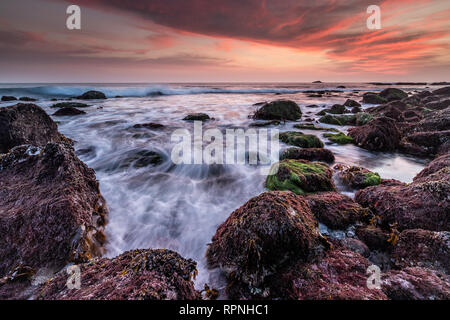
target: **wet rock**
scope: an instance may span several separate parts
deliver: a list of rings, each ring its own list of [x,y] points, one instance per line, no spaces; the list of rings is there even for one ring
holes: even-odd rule
[[[401,232],[397,243],[391,255],[396,266],[400,268],[415,266],[430,268],[449,274],[450,270],[450,232],[446,231],[437,232],[419,229],[413,229]]]
[[[356,101],[351,99],[347,99],[345,103],[344,102],[344,106],[350,107],[354,108],[352,107],[361,107],[361,104],[357,102]]]
[[[297,160],[287,159],[273,165],[269,174],[266,180],[266,187],[270,190],[289,190],[297,194],[301,194],[322,191],[335,191],[335,187],[332,178],[332,172],[325,163],[317,162],[310,162],[306,160]]]
[[[421,154],[431,156],[437,154],[440,150],[441,146],[450,141],[450,130],[445,130],[443,131],[438,131],[416,132],[412,133],[405,136],[401,143],[401,150],[407,152],[414,152],[410,150],[409,151],[408,146],[411,150],[410,144],[411,145],[416,148],[420,149]]]
[[[392,270],[382,275],[382,279],[381,286],[384,293],[392,300],[450,300],[450,279],[446,276],[439,273],[433,270],[415,267],[409,267],[401,270]]]
[[[106,99],[106,98],[105,94],[99,91],[91,90],[90,90],[77,97],[77,99],[88,100],[102,99]]]
[[[319,106],[317,105],[309,105],[305,106],[305,108],[319,108]]]
[[[302,115],[302,113],[298,105],[294,101],[288,100],[277,100],[265,104],[260,107],[256,112],[253,117],[254,119],[269,120],[289,120],[294,121],[300,119]]]
[[[61,103],[57,103],[50,106],[50,108],[84,108],[89,107],[89,105],[84,103],[74,102],[59,102]]]
[[[12,96],[2,96],[1,101],[13,101],[17,100],[17,98]]]
[[[426,181],[431,178],[429,176],[440,171],[440,170],[445,169],[448,171],[450,170],[450,153],[449,153],[438,157],[429,163],[422,171],[418,173],[414,179],[414,182],[421,182]]]
[[[264,193],[251,199],[245,204],[231,214],[225,222],[220,225],[212,239],[206,254],[208,262],[211,267],[219,267],[227,273],[231,282],[240,282],[253,287],[258,287],[262,285],[266,277],[274,273],[284,264],[288,263],[292,259],[308,260],[323,243],[323,239],[318,230],[318,226],[304,198],[287,191],[273,191]]]
[[[87,113],[83,111],[75,108],[69,107],[65,107],[67,108],[62,108],[53,113],[53,116],[72,116],[85,114]]]
[[[395,88],[387,88],[380,92],[379,95],[389,101],[400,100],[404,98],[408,97],[408,94],[405,92],[399,89]]]
[[[363,206],[371,209],[373,213],[381,217],[382,222],[385,226],[396,223],[400,230],[421,228],[435,231],[450,230],[450,226],[448,214],[450,211],[450,203],[448,197],[450,193],[450,182],[447,180],[442,180],[440,174],[433,174],[425,182],[414,182],[408,185],[382,185],[366,188],[357,192],[354,199]]]
[[[273,125],[277,126],[280,125],[280,121],[276,120],[272,120],[272,121],[259,122],[255,122],[250,124],[250,127],[264,127]]]
[[[418,132],[431,131],[438,131],[449,130],[450,126],[450,108],[448,108],[443,110],[430,113],[423,119],[420,121],[414,129],[414,131]]]
[[[355,113],[354,114],[362,112],[362,109],[359,107],[354,107],[351,109],[351,113]]]
[[[365,125],[350,129],[348,135],[353,138],[358,146],[373,151],[392,151],[396,149],[399,144],[401,135],[396,125],[395,120],[385,117],[380,117],[369,122]]]
[[[381,183],[381,179],[378,173],[375,173],[367,169],[361,167],[355,166],[348,166],[339,164],[334,166],[334,169],[338,171],[338,177],[344,184],[349,186],[354,189],[361,189],[365,188],[369,186],[379,185]]]
[[[188,121],[206,121],[211,119],[208,114],[202,113],[193,113],[195,114],[190,114],[183,118],[183,120]]]
[[[151,123],[135,124],[133,127],[133,128],[138,129],[142,128],[155,130],[157,129],[161,129],[165,127],[164,125],[158,123],[154,123],[150,122]]]
[[[333,114],[341,114],[346,113],[347,109],[346,108],[344,105],[336,104],[329,109],[327,109],[327,112]]]
[[[25,145],[16,147],[9,153],[0,157],[0,227],[0,277],[19,264],[34,268],[42,268],[59,269],[69,262],[79,263],[103,254],[105,240],[104,227],[106,223],[107,209],[93,170],[89,168],[77,158],[72,147],[62,143],[50,143],[41,148]]]
[[[345,238],[340,241],[340,242],[342,246],[350,250],[359,254],[364,257],[368,258],[370,255],[370,251],[366,244],[359,240],[354,238]]]
[[[319,193],[313,194],[307,196],[307,202],[313,213],[318,220],[326,225],[326,226],[335,230],[343,230],[359,221],[365,220],[369,220],[370,214],[369,210],[365,209],[348,197],[336,192],[323,192]]]
[[[425,104],[425,107],[432,110],[441,110],[445,109],[450,106],[450,99],[445,99],[447,100],[441,100],[433,102],[428,102],[430,103]]]
[[[303,123],[299,124],[295,124],[294,127],[294,128],[299,129],[313,130],[322,131],[337,131],[336,129],[332,128],[327,128],[315,126],[314,124],[310,123]],[[306,119],[305,120],[306,122]]]
[[[32,102],[37,101],[37,99],[28,97],[20,97],[19,100],[21,101]]]
[[[384,98],[377,94],[373,93],[368,93],[363,95],[363,103],[370,104],[382,104],[388,102],[388,100]]]
[[[374,116],[372,114],[364,112],[360,112],[356,114],[356,125],[359,126],[364,125],[373,120],[374,118]]]
[[[196,263],[190,259],[185,259],[176,252],[164,249],[150,250],[140,250],[127,251],[114,259],[98,258],[84,264],[79,265],[81,274],[81,284],[80,289],[68,289],[66,284],[67,280],[67,272],[62,271],[39,288],[37,298],[41,300],[197,300],[201,298],[200,293],[194,289],[194,284],[192,280],[196,274]]]
[[[356,119],[355,115],[344,115],[340,116],[324,115],[319,120],[319,122],[324,123],[338,125],[344,126],[342,125],[355,125],[356,123]]]
[[[441,95],[450,96],[450,86],[446,86],[448,87],[442,87],[444,88],[437,89],[432,92],[433,95]]]
[[[295,131],[290,131],[286,132],[283,132],[279,134],[279,139],[283,142],[287,144],[305,148],[323,148],[324,145],[318,137],[314,135],[303,134],[303,133]]]
[[[328,133],[323,134],[324,137],[328,138],[331,142],[336,143],[340,145],[344,145],[346,144],[353,143],[354,142],[353,138],[350,137],[341,132],[340,132],[336,134]]]
[[[321,161],[329,163],[333,162],[335,158],[333,154],[329,149],[321,148],[302,148],[292,147],[294,148],[289,148],[283,152],[280,156],[280,160],[289,159],[297,159],[297,160],[301,159],[311,161]]]
[[[12,148],[24,144],[31,144],[37,146],[42,146],[50,142],[56,142],[68,140],[58,132],[56,123],[38,106],[33,104],[24,104],[20,103],[12,106],[0,108],[0,153],[5,153]]]
[[[379,250],[384,251],[388,250],[391,246],[391,244],[388,240],[390,239],[390,233],[385,231],[380,228],[373,225],[363,226],[357,228],[355,232],[358,238],[362,241],[372,250]]]

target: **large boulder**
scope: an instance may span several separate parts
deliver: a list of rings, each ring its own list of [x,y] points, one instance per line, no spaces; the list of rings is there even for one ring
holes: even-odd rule
[[[263,104],[256,112],[253,117],[254,119],[269,120],[290,120],[294,121],[300,119],[302,115],[300,108],[294,101],[288,100],[277,100],[267,103]]]
[[[77,97],[77,99],[88,100],[102,99],[106,99],[106,97],[104,93],[99,91],[91,90],[90,90]]]
[[[434,95],[441,95],[450,96],[450,86],[446,86],[448,87],[443,87],[435,90],[431,93]]]
[[[102,258],[94,259],[88,263],[79,265],[81,285],[79,289],[69,289],[66,284],[68,276],[65,269],[56,275],[56,276],[39,287],[37,291],[37,298],[43,300],[196,300],[201,298],[200,293],[194,289],[193,279],[196,273],[196,262],[190,259],[185,259],[176,252],[164,249],[150,250],[140,250],[127,251],[114,259]]]
[[[414,182],[417,182],[429,180],[431,175],[440,171],[444,169],[450,172],[450,153],[448,153],[443,155],[436,158],[432,161],[420,172],[414,177]]]
[[[311,210],[317,219],[328,227],[334,229],[345,229],[359,221],[367,220],[368,221],[371,215],[369,210],[362,207],[347,196],[341,194],[336,192],[323,192],[319,193],[313,194],[307,196],[307,201]]]
[[[283,142],[287,144],[292,145],[299,147],[306,148],[321,148],[324,146],[322,142],[317,136],[308,134],[304,134],[300,132],[294,131],[289,131],[287,132],[283,132],[279,134],[279,139]]]
[[[387,295],[389,299],[396,300],[450,300],[450,279],[446,276],[440,274],[433,270],[416,267],[410,267],[400,270],[391,270],[381,276],[381,285],[383,292]]]
[[[350,107],[354,108],[352,107],[361,107],[361,104],[357,102],[356,101],[351,99],[347,99],[345,103],[344,102],[344,106]]]
[[[395,120],[387,117],[381,117],[376,119],[375,119],[362,126],[353,128],[350,129],[348,135],[354,139],[357,145],[365,149],[373,151],[392,151],[396,149],[400,141],[401,136],[396,124]]]
[[[389,101],[400,100],[404,98],[408,97],[408,94],[402,90],[401,89],[393,88],[387,88],[380,92],[379,95]]]
[[[38,106],[33,104],[24,104],[20,103],[16,105],[3,108],[0,108],[0,153],[6,153],[12,148],[24,144],[30,144],[36,146],[43,146],[49,142],[58,142],[67,140],[64,136],[59,133],[56,123],[47,115],[45,111]]]
[[[444,231],[438,232],[419,229],[413,229],[401,232],[397,243],[392,253],[392,258],[396,266],[400,268],[414,266],[432,268],[450,275],[450,231]]]
[[[344,184],[349,186],[354,189],[361,189],[365,188],[369,186],[379,185],[381,183],[381,179],[378,173],[369,170],[361,167],[355,166],[348,166],[341,164],[337,164],[332,168],[338,171],[338,177]]]
[[[291,147],[282,152],[280,156],[280,160],[289,159],[294,159],[299,160],[301,159],[311,161],[321,161],[329,163],[333,162],[335,159],[334,154],[329,149],[321,148],[305,148]]]
[[[332,171],[325,163],[317,162],[310,162],[306,160],[301,160],[285,159],[273,165],[266,179],[266,187],[270,190],[289,190],[297,194],[302,194],[323,191],[335,191],[335,186],[332,177]]]
[[[259,287],[268,275],[274,274],[278,268],[292,259],[308,260],[314,253],[316,249],[321,247],[324,240],[319,233],[317,222],[304,198],[288,191],[273,191],[264,193],[251,199],[245,204],[230,215],[226,221],[219,226],[206,253],[207,260],[211,267],[219,267],[236,281],[241,282],[253,287]]]
[[[363,100],[362,102],[366,104],[382,104],[388,102],[388,100],[384,98],[377,94],[373,93],[368,93],[363,95]]]
[[[101,256],[104,252],[105,237],[104,228],[106,221],[107,209],[103,198],[100,193],[94,171],[81,162],[70,145],[61,143],[50,143],[41,148],[27,145],[16,147],[7,154],[0,156],[0,277],[18,265],[30,267],[34,269],[45,268],[58,270],[69,262],[83,262],[95,256]]]

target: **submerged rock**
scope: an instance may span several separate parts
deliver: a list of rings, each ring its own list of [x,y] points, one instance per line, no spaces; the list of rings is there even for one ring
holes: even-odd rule
[[[20,97],[19,100],[21,101],[32,102],[37,101],[37,99],[29,97]]]
[[[183,120],[188,121],[206,121],[211,119],[208,114],[202,113],[193,113],[195,114],[190,114],[183,118]]]
[[[39,287],[37,298],[41,300],[197,300],[201,298],[200,293],[194,289],[193,279],[197,273],[196,262],[190,259],[185,259],[176,252],[164,249],[146,250],[140,250],[128,251],[113,259],[104,258],[92,260],[88,263],[79,265],[81,282],[80,289],[67,289],[67,273],[63,270],[53,278]]]
[[[161,129],[165,127],[165,126],[161,124],[157,123],[150,122],[150,123],[136,124],[132,127],[134,128],[137,129],[143,128],[148,129],[154,129],[152,130]]]
[[[328,227],[337,230],[345,229],[359,221],[369,220],[370,216],[370,211],[362,207],[347,196],[334,192],[322,192],[313,194],[307,196],[307,201],[311,210],[318,220],[323,223]]]
[[[396,149],[399,144],[401,135],[396,125],[395,120],[385,117],[382,117],[375,119],[362,126],[353,128],[350,129],[348,135],[353,138],[358,146],[373,151],[392,151]]]
[[[12,96],[2,96],[1,101],[13,101],[17,100],[17,98]]]
[[[105,99],[107,98],[103,92],[92,90],[90,90],[77,97],[77,99],[88,100],[101,99]]]
[[[74,102],[59,102],[61,103],[57,103],[50,106],[50,108],[84,108],[89,107],[89,105],[84,103]]]
[[[66,107],[58,110],[52,115],[55,116],[70,116],[86,114],[87,113],[83,111],[72,107]]]
[[[323,148],[301,148],[293,147],[285,150],[280,156],[280,160],[289,159],[294,159],[298,160],[301,159],[311,161],[321,161],[329,163],[333,162],[335,158],[331,150]]]
[[[321,246],[323,239],[318,230],[318,226],[304,198],[287,191],[273,191],[264,193],[251,199],[245,204],[230,215],[226,221],[219,226],[206,253],[207,260],[211,267],[219,267],[226,272],[235,281],[242,282],[253,287],[258,287],[262,285],[266,277],[275,273],[280,267],[291,259],[299,259],[305,261]]]
[[[260,107],[256,112],[253,117],[254,119],[269,120],[289,120],[294,121],[301,118],[302,114],[299,106],[294,101],[288,100],[277,100],[265,104]]]
[[[32,104],[24,104],[20,103],[12,106],[0,108],[0,153],[6,153],[12,148],[24,144],[30,144],[36,146],[43,146],[49,142],[58,142],[68,140],[64,136],[59,133],[55,122],[39,106]]]
[[[286,132],[283,132],[279,134],[279,138],[282,142],[299,147],[308,148],[323,148],[323,145],[324,146],[322,142],[318,137],[314,135],[304,134],[300,132],[294,131],[290,131]]]
[[[78,263],[103,254],[105,240],[104,227],[106,223],[107,208],[101,195],[94,171],[81,162],[70,145],[59,143],[50,143],[41,149],[27,145],[16,147],[9,153],[0,157],[0,228],[0,277],[19,264],[37,269],[42,268],[58,269],[70,262]]]
[[[319,162],[310,162],[306,160],[297,160],[287,159],[273,165],[268,176],[267,176],[265,186],[270,190],[289,190],[297,194],[301,194],[322,191],[334,191],[335,187],[332,178],[332,172],[326,164]]]
[[[335,166],[334,165],[334,169],[338,171],[338,176],[341,181],[345,184],[349,186],[354,189],[362,189],[367,187],[381,184],[381,179],[378,173],[375,173],[367,169],[361,167],[355,166],[348,166],[339,164]]]

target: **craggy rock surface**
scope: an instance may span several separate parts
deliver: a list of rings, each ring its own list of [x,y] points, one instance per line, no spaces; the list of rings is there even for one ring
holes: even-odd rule
[[[392,253],[395,265],[399,267],[417,266],[431,268],[450,274],[450,232],[446,231],[437,232],[419,229],[415,229],[411,230],[406,230],[401,233],[398,241]]]
[[[64,136],[59,133],[56,123],[38,106],[33,104],[26,104],[21,103],[12,106],[0,108],[0,153],[6,153],[12,148],[24,144],[31,144],[37,146],[42,146],[50,142],[58,142],[67,140]]]
[[[387,117],[382,117],[375,119],[362,126],[353,128],[350,129],[348,135],[353,138],[358,146],[373,151],[392,151],[396,149],[400,141],[400,133],[396,125],[395,120]]]
[[[294,101],[288,100],[277,100],[268,103],[264,103],[255,113],[253,116],[254,119],[269,120],[290,120],[294,121],[301,118],[302,114],[299,106]]]
[[[323,148],[300,148],[292,147],[284,151],[280,156],[280,160],[289,159],[297,159],[297,160],[301,159],[311,161],[321,161],[329,163],[333,162],[335,158],[331,150]]]
[[[450,153],[448,153],[436,158],[427,165],[422,171],[418,173],[414,179],[414,182],[417,182],[429,180],[430,178],[429,176],[442,170],[442,175],[447,174],[449,173],[450,167]]]
[[[70,145],[61,143],[50,143],[41,148],[26,145],[13,148],[10,153],[0,156],[0,277],[18,265],[28,266],[37,269],[43,267],[58,269],[70,261],[77,262],[87,261],[91,257],[102,255],[104,251],[103,246],[105,242],[104,228],[107,211],[104,200],[100,193],[94,171],[79,160]]]
[[[81,284],[80,289],[68,289],[66,285],[68,275],[64,269],[52,279],[41,286],[37,291],[36,299],[55,300],[172,300],[189,300],[200,299],[200,293],[195,290],[192,279],[196,273],[196,263],[190,259],[185,259],[175,252],[163,249],[157,250],[134,250],[126,252],[113,259],[102,258],[93,260],[88,263],[79,265],[81,273]]]
[[[286,131],[288,132],[283,132],[279,134],[279,139],[283,142],[287,144],[292,145],[299,147],[306,148],[323,148],[323,145],[324,146],[322,142],[317,136],[308,134],[304,134],[300,132],[294,131]]]
[[[356,229],[356,233],[357,237],[361,240],[372,250],[380,250],[384,251],[388,249],[391,245],[389,241],[390,237],[390,234],[378,227],[371,225],[367,226],[363,226]]]
[[[332,179],[332,171],[325,163],[317,162],[310,162],[306,160],[297,160],[287,159],[273,165],[269,174],[266,179],[266,187],[270,190],[289,190],[297,194],[301,194],[322,191],[335,191],[336,188]]]
[[[307,197],[307,201],[311,210],[318,220],[333,229],[344,229],[358,221],[365,220],[369,220],[370,216],[370,211],[362,207],[347,196],[334,192],[323,192],[310,195]]]
[[[415,267],[409,267],[401,270],[392,270],[387,273],[382,275],[382,281],[381,286],[384,293],[392,300],[450,300],[450,278],[433,270]]]
[[[349,186],[354,189],[361,189],[365,188],[369,186],[379,185],[381,183],[381,179],[378,173],[375,173],[367,169],[355,166],[348,166],[341,164],[337,164],[332,168],[338,171],[338,178],[345,184]]]
[[[206,253],[207,259],[211,267],[219,267],[224,270],[235,280],[255,287],[260,286],[268,275],[274,274],[279,267],[293,258],[306,260],[317,250],[322,246],[323,240],[318,230],[318,225],[304,198],[288,191],[273,191],[264,193],[251,199],[245,204],[230,215],[226,221],[219,226]]]

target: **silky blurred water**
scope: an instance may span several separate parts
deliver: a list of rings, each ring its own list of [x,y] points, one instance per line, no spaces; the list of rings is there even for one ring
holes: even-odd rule
[[[213,128],[225,129],[237,127],[247,129],[253,121],[247,116],[255,111],[255,103],[283,98],[295,100],[303,110],[303,118],[319,119],[315,114],[325,107],[338,103],[343,103],[348,97],[360,101],[357,96],[366,91],[379,91],[385,87],[362,84],[345,84],[347,88],[325,95],[321,98],[310,98],[305,90],[335,89],[338,84],[243,84],[133,85],[85,85],[12,85],[0,87],[0,94],[25,95],[39,98],[38,104],[51,114],[56,110],[48,107],[53,103],[50,99],[54,97],[64,98],[77,95],[92,88],[104,91],[108,95],[108,100],[88,101],[87,115],[52,118],[58,122],[61,133],[76,141],[75,147],[80,158],[95,170],[110,211],[107,229],[107,256],[113,257],[127,250],[138,248],[166,248],[175,250],[183,256],[197,260],[199,273],[196,284],[200,289],[207,282],[220,287],[224,283],[206,268],[204,256],[207,246],[219,225],[235,210],[252,197],[264,191],[264,177],[256,166],[244,165],[174,165],[170,159],[170,154],[174,144],[170,138],[173,131],[180,128],[192,129],[193,124],[181,119],[189,113],[205,112],[215,119],[204,124],[204,129]],[[382,178],[392,178],[409,183],[424,166],[424,160],[395,153],[377,153],[364,150],[353,145],[338,146],[333,144],[325,146],[334,152],[337,162],[362,166],[379,173]],[[163,164],[138,168],[121,166],[129,155],[142,150],[159,152],[163,157]],[[148,122],[164,124],[165,128],[156,130],[136,129],[132,125]],[[293,130],[293,123],[289,122],[273,128],[283,131]],[[315,134],[327,144],[320,131],[301,130],[305,133]],[[339,186],[343,192],[352,196],[354,192]],[[305,108],[312,104],[317,104],[320,108]],[[3,107],[16,102],[0,103]],[[346,131],[347,127],[338,129]]]

